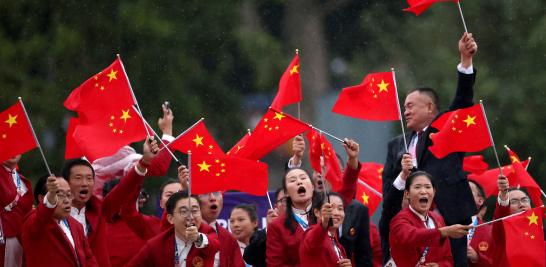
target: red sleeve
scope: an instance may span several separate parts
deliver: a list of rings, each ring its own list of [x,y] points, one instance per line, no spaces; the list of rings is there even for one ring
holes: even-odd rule
[[[273,224],[268,225],[267,229],[266,240],[266,265],[272,267],[292,267],[283,264],[284,255],[283,248],[284,248],[282,240],[282,232],[280,228],[283,225]]]
[[[397,216],[390,222],[390,238],[391,246],[397,245],[408,246],[420,247],[433,246],[442,246],[445,239],[441,237],[440,231],[436,229],[416,228],[408,219],[403,216]]]
[[[82,235],[81,240],[83,240],[84,250],[86,257],[86,267],[97,267],[99,266],[96,260],[95,256],[94,256],[87,239],[84,235],[83,232],[83,227],[81,232],[80,232]]]
[[[152,177],[160,176],[164,176],[166,173],[170,165],[172,160],[172,156],[170,154],[167,150],[168,149],[164,149],[159,152],[159,153],[152,161],[149,168],[146,176],[154,176]],[[166,145],[170,142],[163,139],[163,143]]]
[[[126,175],[122,178],[120,182],[104,199],[102,205],[102,215],[109,221],[113,216],[119,212],[122,206],[125,202],[129,202],[133,200],[127,196],[134,195],[134,191],[135,192],[139,193],[140,189],[145,177],[137,174],[134,166],[129,169]]]
[[[320,222],[319,223],[313,226],[307,231],[304,233],[304,237],[300,246],[301,247],[300,251],[300,255],[303,253],[307,253],[314,250],[320,249],[323,247],[323,243],[324,239],[328,238],[327,234],[327,230],[323,228]]]
[[[148,244],[147,242],[141,249],[125,266],[126,267],[143,267],[154,266],[153,262],[152,261],[150,253],[151,249]]]
[[[14,201],[17,193],[12,180],[13,179],[10,173],[6,171],[4,167],[0,166],[0,179],[0,188],[2,188],[2,190],[0,190],[0,206],[3,211],[4,206],[5,207]]]
[[[351,168],[348,164],[347,164],[343,174],[343,183],[342,187],[338,192],[343,198],[344,204],[345,206],[349,204],[354,197],[356,193],[356,184],[361,167],[361,163],[359,162],[358,161],[358,166],[356,170]]]
[[[479,251],[479,249],[475,248],[474,248],[477,253],[479,258],[477,263],[469,263],[469,266],[476,266],[485,267],[489,267],[493,266],[492,264],[492,260],[489,256],[484,253]]]
[[[213,228],[209,226],[202,222],[199,228],[199,232],[206,235],[208,240],[208,244],[205,248],[201,248],[202,252],[206,255],[212,257],[214,257],[217,252],[218,252],[220,247],[220,243],[218,239],[218,236]]]
[[[494,242],[492,243],[496,244],[496,247],[504,247],[504,237],[505,233],[504,232],[503,223],[501,222],[494,222],[496,223],[492,223],[492,238]],[[509,205],[507,206],[503,206],[499,205],[498,200],[496,202],[496,207],[494,212],[493,219],[497,219],[510,215],[510,209]]]

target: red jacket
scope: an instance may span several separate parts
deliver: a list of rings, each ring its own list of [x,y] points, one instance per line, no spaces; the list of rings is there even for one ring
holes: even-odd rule
[[[299,251],[300,241],[303,239],[304,231],[297,222],[293,221],[292,225],[295,230],[294,235],[285,227],[284,223],[286,218],[286,214],[283,214],[274,220],[267,226],[266,253],[266,262],[268,267],[278,267],[299,266],[300,260],[300,255]]]
[[[145,245],[146,241],[140,237],[128,227],[125,221],[120,218],[111,222],[107,222],[107,235],[108,237],[107,242],[110,262],[112,267],[119,267],[124,266],[131,260],[133,256],[139,252],[141,248]]]
[[[220,243],[220,247],[219,251],[220,255],[220,267],[245,267],[244,261],[242,257],[239,245],[237,241],[231,234],[231,233],[217,223],[216,222],[216,227],[217,231],[218,239]]]
[[[90,199],[86,204],[85,219],[86,217],[88,231],[87,236],[88,241],[92,251],[96,258],[98,264],[102,267],[110,267],[111,265],[109,258],[108,245],[108,238],[110,238],[107,234],[107,227],[105,218],[110,217],[103,213],[103,202],[95,196],[93,195]],[[104,203],[108,203],[108,199],[104,199]]]
[[[510,267],[505,251],[506,245],[504,228],[502,222],[497,222],[492,224],[492,238],[495,245],[492,251],[492,256],[493,266],[502,267]],[[500,206],[497,201],[496,206],[494,213],[493,219],[496,219],[510,215],[510,206],[503,207],[505,206]]]
[[[303,229],[294,221],[292,225],[296,229],[293,235],[284,225],[286,217],[284,214],[275,219],[267,228],[266,257],[267,266],[275,267],[276,266],[299,266],[300,260],[299,250],[300,242],[303,237]],[[343,185],[338,193],[342,196],[345,206],[353,199],[356,192],[356,186],[355,186],[361,167],[360,161],[356,170],[354,170],[347,166],[343,174]]]
[[[23,225],[22,242],[27,267],[41,266],[42,267],[69,267],[78,266],[78,261],[81,267],[88,267],[99,266],[94,257],[87,241],[81,224],[69,216],[67,219],[72,237],[75,245],[75,252],[70,242],[63,231],[58,224],[52,217],[55,208],[48,208],[41,202],[37,209],[30,214]]]
[[[23,223],[26,217],[32,209],[33,201],[33,197],[32,186],[29,180],[28,180],[19,174],[22,182],[24,183],[28,190],[18,201],[16,205],[10,211],[6,211],[4,208],[9,205],[15,200],[17,193],[17,188],[13,181],[12,174],[6,170],[3,166],[0,165],[0,218],[4,235],[9,238],[14,237],[20,238]],[[5,245],[0,246],[0,262],[4,262]]]
[[[428,215],[433,221],[435,225],[436,229],[427,229],[421,219],[408,208],[404,208],[393,219],[390,224],[390,234],[389,238],[391,250],[391,254],[397,266],[402,267],[415,267],[423,253],[426,247],[428,247],[428,252],[425,259],[425,263],[437,263],[443,267],[449,267],[453,266],[453,258],[451,252],[449,238],[442,238],[438,228],[444,227],[445,223],[442,217],[438,214],[429,211]]]
[[[157,236],[149,240],[133,259],[125,266],[130,267],[143,267],[162,266],[160,267],[174,266],[175,246],[175,236],[174,227],[163,232]],[[188,267],[193,266],[212,267],[214,263],[214,256],[219,249],[220,245],[213,228],[203,223],[200,224],[199,231],[207,236],[208,240],[208,246],[205,248],[199,249],[192,245],[186,260]]]
[[[492,256],[494,250],[493,246],[495,245],[493,241],[492,232],[492,227],[489,223],[489,225],[485,225],[480,227],[475,230],[473,237],[469,245],[478,253],[479,258],[477,263],[472,263],[468,261],[469,267],[488,267],[492,266],[492,260],[491,256]],[[483,222],[478,218],[478,224],[481,224]]]
[[[334,248],[332,239],[328,236],[328,231],[320,224],[313,225],[305,232],[299,248],[300,260],[300,266],[305,267],[330,266],[336,267],[339,260],[339,258]],[[335,241],[340,251],[343,259],[347,257],[344,249],[339,241],[336,233],[334,236]]]
[[[383,255],[381,245],[381,240],[377,226],[374,223],[370,222],[370,242],[372,251],[373,261],[372,259],[373,265],[375,267],[381,267],[382,265]]]

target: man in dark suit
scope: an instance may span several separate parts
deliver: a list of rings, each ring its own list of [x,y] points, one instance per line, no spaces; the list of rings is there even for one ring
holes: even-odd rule
[[[383,211],[379,226],[384,254],[384,263],[390,259],[389,246],[389,222],[401,209],[405,180],[414,168],[430,173],[433,177],[437,190],[435,202],[438,209],[448,225],[457,224],[470,224],[470,217],[476,213],[476,208],[468,182],[462,168],[464,153],[452,153],[441,159],[436,158],[428,149],[432,144],[430,135],[438,131],[430,126],[435,119],[439,117],[439,100],[435,90],[428,88],[418,88],[410,92],[405,99],[404,108],[404,114],[408,129],[412,131],[406,134],[407,148],[401,135],[389,142],[388,153],[383,174]],[[457,66],[458,72],[458,82],[455,96],[450,106],[449,111],[473,106],[473,88],[476,72],[472,65],[472,58],[477,50],[477,45],[470,33],[464,33],[459,42],[459,49],[461,57],[461,63]],[[466,266],[467,262],[466,253],[467,248],[466,237],[459,239],[451,239],[452,251],[456,266]]]

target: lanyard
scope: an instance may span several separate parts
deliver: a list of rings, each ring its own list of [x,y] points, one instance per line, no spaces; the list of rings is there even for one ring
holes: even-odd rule
[[[302,218],[297,215],[293,213],[295,219],[298,223],[303,229],[304,231],[308,229],[309,226],[308,223],[305,222]]]
[[[416,267],[425,263],[426,255],[428,254],[429,248],[430,247],[425,247],[425,248],[419,260],[416,265]],[[429,221],[430,217],[427,216],[425,221],[424,222],[426,228],[429,229]]]
[[[336,253],[338,257],[339,260],[343,259],[343,256],[341,251],[337,244],[336,240],[335,242],[335,238],[334,236],[330,236],[330,238],[332,241],[333,246]]]
[[[466,244],[470,244],[471,240],[472,240],[473,236],[475,233],[476,228],[471,228],[469,231],[469,233],[467,237],[467,241],[468,243]],[[473,216],[472,219],[472,226],[474,226],[474,227],[478,224],[478,220],[476,216]]]

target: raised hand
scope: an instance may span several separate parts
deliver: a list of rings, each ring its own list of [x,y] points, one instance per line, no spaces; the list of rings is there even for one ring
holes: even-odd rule
[[[478,47],[476,42],[473,37],[472,33],[467,33],[465,32],[459,41],[458,45],[461,57],[461,63],[463,67],[467,68],[471,66],[472,64],[472,57],[476,54]]]
[[[166,104],[162,104],[163,117],[159,118],[158,121],[158,126],[162,132],[164,134],[173,136],[173,123],[174,117],[172,111]]]
[[[402,157],[401,164],[402,170],[400,175],[403,180],[406,180],[414,166],[413,167],[413,163],[412,156],[409,154],[404,154]]]
[[[182,186],[182,190],[186,190],[188,188],[189,176],[189,171],[185,165],[180,165],[178,168],[178,177],[179,181]]]
[[[346,153],[348,157],[348,161],[347,162],[350,168],[355,169],[359,168],[358,167],[359,148],[359,144],[353,140],[345,138],[344,141],[343,146],[345,149]]]

